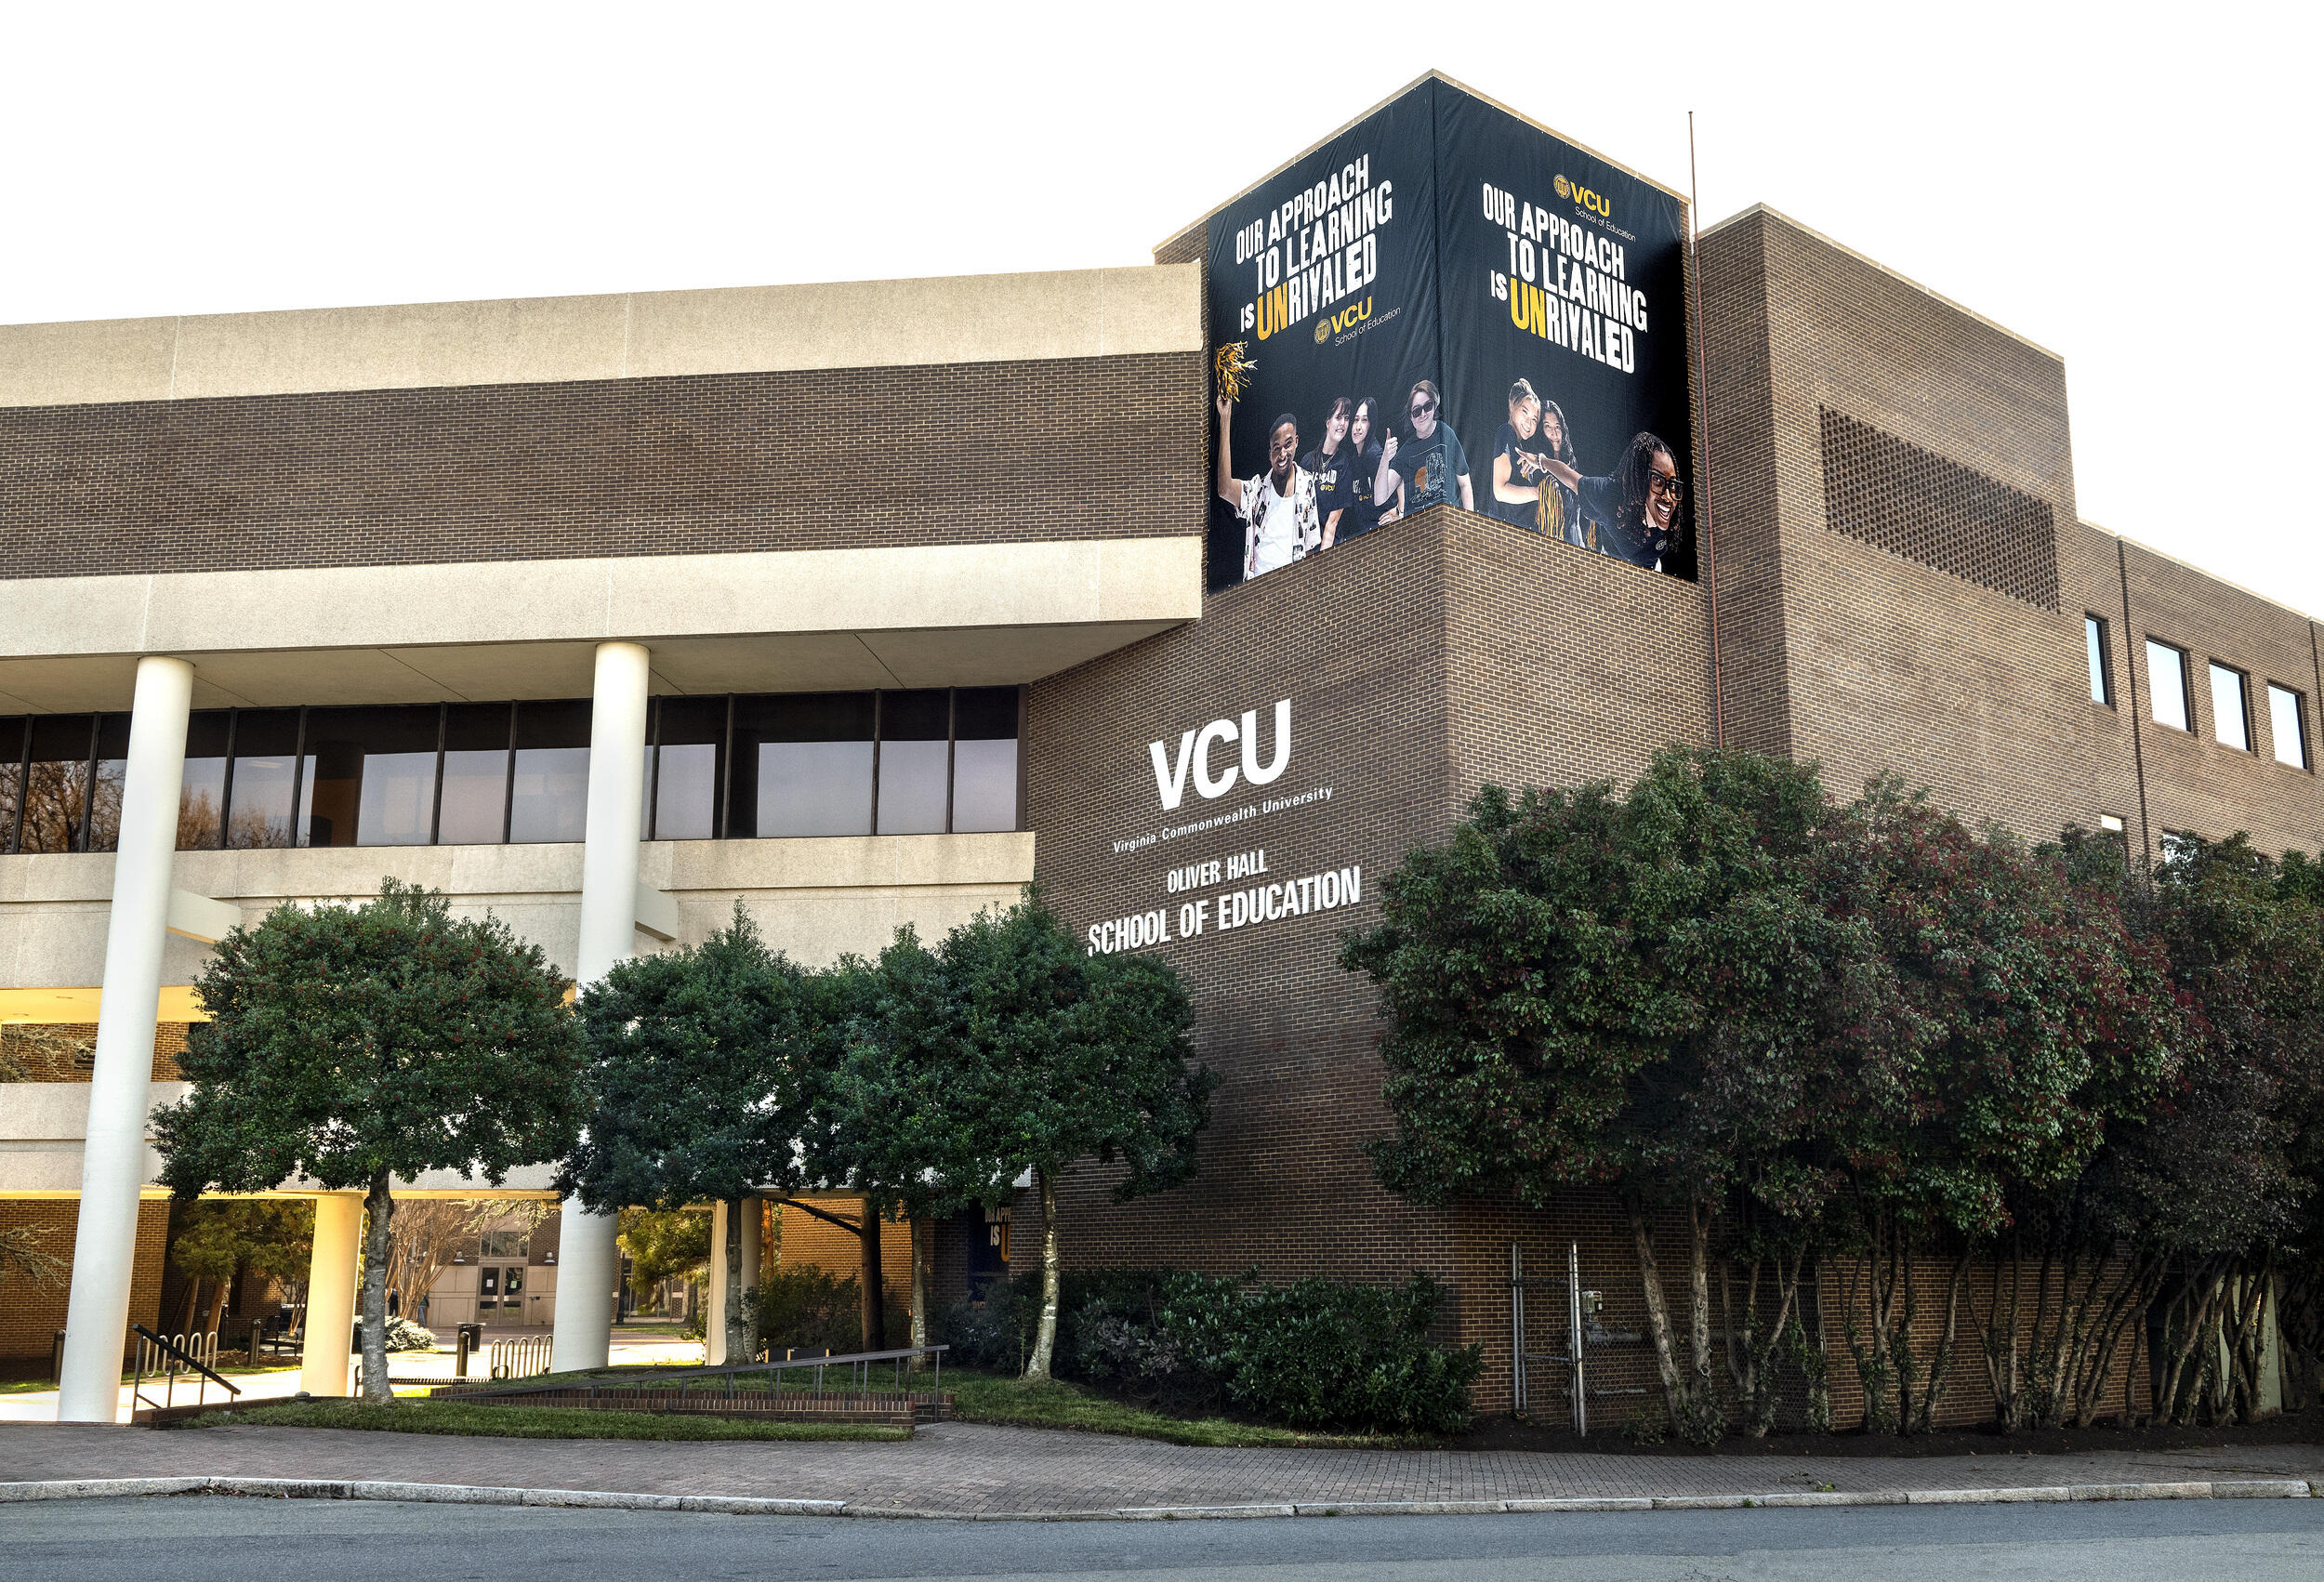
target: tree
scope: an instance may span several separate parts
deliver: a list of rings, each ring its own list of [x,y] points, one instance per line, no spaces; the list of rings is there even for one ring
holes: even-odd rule
[[[280,1279],[296,1279],[305,1272],[310,1262],[313,1212],[310,1205],[264,1200],[199,1202],[178,1205],[168,1252],[169,1259],[187,1280],[186,1302],[181,1332],[216,1333],[232,1283],[245,1272]],[[206,1318],[197,1326],[194,1316],[199,1288],[207,1281],[212,1294]]]
[[[48,1228],[37,1226],[18,1226],[0,1229],[0,1285],[18,1281],[37,1289],[52,1289],[61,1286],[71,1267],[67,1259],[47,1251]]]
[[[932,1048],[921,1090],[963,1134],[930,1162],[964,1186],[1033,1174],[1042,1215],[1042,1310],[1026,1378],[1050,1378],[1056,1337],[1062,1266],[1057,1219],[1057,1182],[1067,1167],[1087,1157],[1122,1168],[1113,1194],[1123,1201],[1183,1182],[1193,1175],[1215,1074],[1191,1062],[1191,1008],[1182,982],[1168,963],[1140,955],[1091,956],[1038,899],[1030,896],[1004,913],[985,912],[946,934],[914,1001]]]
[[[538,1200],[426,1198],[401,1202],[395,1208],[389,1244],[386,1281],[399,1313],[416,1322],[418,1308],[443,1270],[486,1228],[508,1228],[505,1222],[513,1218],[523,1231],[536,1228],[557,1210],[554,1203]]]
[[[1803,1057],[1833,1013],[1833,986],[1873,972],[1860,930],[1834,927],[1813,901],[1807,879],[1827,811],[1815,770],[1754,754],[1667,750],[1627,795],[1602,782],[1575,791],[1480,792],[1445,846],[1414,851],[1386,883],[1382,923],[1349,939],[1341,962],[1373,978],[1391,1020],[1381,1049],[1394,1134],[1371,1147],[1375,1167],[1390,1188],[1423,1203],[1505,1194],[1536,1208],[1583,1184],[1611,1185],[1625,1208],[1639,1259],[1656,1361],[1673,1430],[1697,1441],[1718,1437],[1723,1417],[1711,1378],[1711,1225],[1731,1193],[1752,1191],[1773,1221],[1814,1214],[1818,1183],[1784,1166],[1783,1146],[1800,1134],[1818,1102]],[[1663,1206],[1684,1210],[1690,1230],[1686,1350],[1683,1360],[1650,1233],[1649,1211]],[[1730,1361],[1759,1396],[1797,1296],[1801,1256],[1783,1266],[1778,1323],[1758,1326]]]
[[[846,1057],[835,1072],[834,1097],[854,1122],[843,1127],[848,1173],[868,1188],[866,1221],[881,1211],[906,1219],[913,1233],[910,1297],[911,1344],[928,1346],[934,1219],[971,1206],[995,1206],[1012,1196],[1015,1171],[980,1121],[984,1095],[964,1067],[958,1012],[945,959],[924,946],[908,924],[863,974],[849,1027]]]
[[[2139,1237],[2167,1259],[2157,1413],[2174,1421],[2248,1419],[2258,1411],[2265,1299],[2285,1252],[2313,1255],[2312,1227],[2324,1119],[2324,916],[2316,863],[2294,854],[2278,864],[2238,836],[2219,843],[2181,837],[2146,883],[2130,886],[2138,928],[2167,954],[2171,977],[2190,1012],[2185,1059],[2144,1126],[2124,1135],[2114,1166],[2132,1202]]]
[[[193,1024],[180,1064],[192,1091],[153,1116],[165,1182],[181,1201],[209,1190],[255,1193],[293,1181],[367,1193],[363,1313],[365,1394],[377,1403],[390,1400],[385,1353],[385,1297],[393,1180],[437,1169],[462,1169],[498,1186],[510,1169],[563,1156],[573,1145],[580,1114],[581,1032],[563,1001],[569,985],[535,945],[521,943],[497,918],[454,918],[442,895],[386,878],[379,899],[363,905],[276,906],[258,925],[236,929],[220,942],[195,986],[212,1020]]]
[[[631,1261],[631,1287],[640,1299],[664,1280],[696,1277],[704,1272],[711,1254],[710,1215],[696,1209],[661,1210],[627,1206],[620,1211],[618,1241]]]
[[[1916,1433],[1932,1428],[1959,1333],[1966,1278],[1975,1255],[2011,1223],[2013,1198],[2069,1188],[2097,1154],[2110,1117],[2138,1113],[2175,1063],[2178,1023],[2160,954],[2133,939],[2111,889],[2081,881],[2057,849],[2033,850],[2000,829],[1978,832],[1890,781],[1877,783],[1835,817],[1816,881],[1828,913],[1870,931],[1893,994],[1883,1014],[1826,1046],[1816,1084],[1827,1096],[1812,1144],[1815,1159],[1841,1181],[1850,1258],[1838,1311],[1866,1391],[1868,1427]],[[1931,1251],[1943,1251],[1951,1268],[1932,1353],[1917,1342],[1917,1264]]]
[[[730,1227],[738,1224],[744,1198],[767,1191],[799,1191],[819,1183],[828,1154],[829,1119],[818,1106],[827,1058],[823,1007],[807,972],[766,946],[738,904],[732,923],[695,947],[620,962],[581,996],[578,1009],[588,1042],[589,1117],[587,1132],[559,1173],[560,1191],[576,1193],[594,1213],[637,1205],[667,1214],[708,1199],[728,1204]],[[756,1353],[756,1330],[737,1259],[729,1258],[725,1297],[726,1354],[736,1361]]]

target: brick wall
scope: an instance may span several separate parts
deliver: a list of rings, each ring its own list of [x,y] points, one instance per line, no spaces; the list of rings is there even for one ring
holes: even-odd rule
[[[47,1083],[87,1083],[92,1081],[96,1031],[95,1023],[20,1023],[0,1026],[0,1056],[23,1068],[23,1081]],[[183,1080],[177,1059],[186,1047],[187,1023],[157,1023],[150,1080],[157,1082]]]
[[[0,422],[0,575],[21,577],[1143,536],[1181,532],[1202,512],[1203,357],[1193,352],[884,369],[786,372],[3,409]]]
[[[44,1365],[50,1354],[55,1332],[64,1326],[78,1202],[68,1198],[0,1198],[0,1230],[32,1227],[46,1233],[42,1249],[63,1259],[66,1266],[54,1287],[36,1289],[20,1281],[11,1281],[0,1304],[0,1360],[39,1359]],[[139,1206],[128,1319],[158,1329],[169,1205],[162,1200],[143,1200]]]

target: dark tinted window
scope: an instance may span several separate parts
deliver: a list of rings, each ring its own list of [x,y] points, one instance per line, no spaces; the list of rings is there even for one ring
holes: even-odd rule
[[[232,849],[280,848],[295,845],[304,822],[295,816],[295,802],[311,806],[311,784],[302,784],[297,756],[301,710],[294,708],[236,711],[233,723],[232,763],[225,844]]]
[[[654,839],[704,839],[716,836],[720,788],[724,767],[729,699],[720,697],[672,697],[661,699],[652,824]]]
[[[586,833],[591,706],[588,700],[523,702],[517,706],[508,839],[515,844],[582,841]]]
[[[117,850],[123,788],[125,782],[131,718],[125,712],[99,716],[89,811],[88,836],[83,849],[96,852]]]
[[[744,837],[865,835],[872,830],[874,694],[854,692],[745,697],[735,699],[733,780],[728,815],[730,835]]]
[[[1013,688],[961,689],[956,695],[956,740],[954,747],[952,827],[956,832],[1008,831],[1018,827],[1018,690]]]
[[[224,824],[231,711],[198,711],[190,718],[178,823],[178,850],[214,850],[220,846]]]
[[[946,826],[949,766],[949,693],[945,690],[887,692],[879,697],[879,728],[878,834],[942,834]]]
[[[437,838],[439,844],[498,844],[504,839],[508,821],[512,712],[508,704],[453,705],[446,709],[443,762]]]
[[[33,717],[31,728],[31,759],[24,784],[20,850],[28,852],[62,852],[77,850],[88,799],[94,717],[86,715]]]
[[[20,806],[21,762],[26,733],[26,721],[21,718],[0,719],[0,852],[13,851],[17,830],[17,818]]]
[[[433,705],[389,707],[313,709],[308,715],[306,738],[311,789],[307,796],[310,846],[381,846],[427,844],[433,837],[434,783],[442,710]]]

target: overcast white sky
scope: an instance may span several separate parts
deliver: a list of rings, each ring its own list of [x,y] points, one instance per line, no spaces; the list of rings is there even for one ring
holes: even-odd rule
[[[0,323],[1078,267],[1146,261],[1153,244],[1426,69],[1435,66],[1635,169],[1684,188],[1687,110],[1697,112],[1704,222],[1763,201],[2066,357],[2082,515],[2311,613],[2324,613],[2324,562],[2307,485],[2324,411],[2315,375],[2324,340],[2316,297],[2317,7],[1636,4],[1149,5],[1139,7],[556,5],[40,7],[19,0],[5,14],[0,98]]]

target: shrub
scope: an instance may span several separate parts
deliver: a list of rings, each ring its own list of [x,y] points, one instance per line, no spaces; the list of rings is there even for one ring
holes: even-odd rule
[[[756,1293],[757,1332],[760,1343],[775,1357],[791,1349],[826,1349],[836,1354],[852,1353],[862,1349],[861,1285],[856,1274],[838,1275],[811,1265],[779,1267],[763,1278]],[[908,1312],[891,1305],[885,1313],[891,1347],[908,1345]]]
[[[938,1317],[934,1340],[950,1346],[945,1359],[953,1364],[998,1372],[1022,1372],[1029,1356],[1039,1312],[1039,1286],[1037,1279],[1019,1285],[1004,1276],[988,1283],[982,1302],[964,1300],[948,1307]],[[1064,1346],[1060,1345],[1060,1358],[1068,1354]]]
[[[1427,1332],[1443,1300],[1442,1289],[1421,1275],[1399,1288],[1308,1279],[1285,1286],[1266,1286],[1248,1278],[1129,1272],[1079,1277],[1068,1289],[1067,1357],[1081,1376],[1114,1382],[1130,1393],[1187,1409],[1219,1401],[1257,1417],[1304,1430],[1347,1429],[1439,1433],[1458,1430],[1470,1421],[1469,1388],[1481,1369],[1481,1348],[1445,1349],[1430,1341]]]
[[[385,1350],[391,1352],[435,1350],[438,1342],[433,1332],[406,1318],[396,1316],[388,1319],[385,1333]]]

